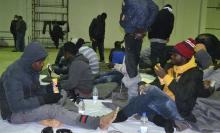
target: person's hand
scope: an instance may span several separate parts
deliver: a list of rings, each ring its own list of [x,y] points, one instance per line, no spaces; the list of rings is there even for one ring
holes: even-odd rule
[[[197,52],[201,50],[203,50],[207,51],[205,45],[201,43],[197,44],[196,45],[194,48],[194,51]]]
[[[43,96],[44,102],[45,104],[49,104],[56,103],[62,98],[62,95],[59,93],[49,93]]]
[[[100,127],[99,125],[100,129],[104,130],[108,129],[108,128],[112,122],[116,119],[119,109],[118,107],[115,111],[113,111],[110,113],[106,115],[101,117],[100,120]]]
[[[145,93],[144,94],[145,89],[145,85],[140,85],[139,88],[139,93],[140,95],[144,95]]]
[[[211,81],[209,80],[204,80],[203,83],[205,89],[209,89],[211,87],[210,83],[211,85]]]
[[[156,64],[154,68],[154,70],[157,76],[161,78],[164,78],[167,73],[166,72],[160,65],[161,64]]]

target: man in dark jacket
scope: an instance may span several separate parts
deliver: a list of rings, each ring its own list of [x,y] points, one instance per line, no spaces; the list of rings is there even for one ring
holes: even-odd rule
[[[66,61],[67,61],[69,65],[68,68],[67,79],[61,80],[60,82],[62,89],[66,90],[69,92],[75,93],[69,95],[71,96],[75,94],[79,94],[82,97],[90,97],[93,87],[93,78],[92,73],[90,68],[88,59],[83,56],[83,55],[78,53],[78,48],[71,42],[67,42],[69,43],[65,43],[64,48],[64,57]]]
[[[17,51],[16,46],[16,27],[18,19],[18,17],[19,16],[15,15],[13,20],[11,21],[10,30],[11,34],[12,33],[14,41],[15,50],[11,51],[13,52],[16,52]]]
[[[25,37],[26,29],[27,29],[25,21],[24,21],[22,16],[18,16],[18,21],[16,27],[16,40],[17,38],[16,43],[17,48],[16,48],[19,52],[23,52],[25,47]]]
[[[158,124],[157,122],[158,117],[155,117],[155,114],[161,115],[163,120],[160,121],[160,125],[163,125],[168,130],[166,126],[170,127],[173,133],[172,126],[172,122],[170,121],[175,121],[176,126],[181,130],[189,126],[185,121],[192,122],[197,122],[192,112],[193,108],[195,105],[197,97],[202,96],[206,96],[209,92],[208,87],[204,89],[203,84],[203,75],[202,71],[198,68],[193,55],[194,51],[193,47],[195,46],[195,42],[191,39],[188,40],[178,43],[174,48],[171,58],[172,65],[166,69],[162,68],[158,63],[155,67],[155,72],[158,77],[159,85],[158,82],[151,83],[158,86],[155,86],[150,85],[141,90],[140,89],[141,95],[136,97],[125,107],[120,111],[117,118],[116,117],[116,122],[123,121],[125,120],[133,114],[138,113],[147,112],[150,120]],[[163,88],[162,90],[159,88]]]
[[[69,111],[62,106],[57,103],[62,96],[58,93],[53,93],[51,86],[41,86],[39,82],[39,73],[43,67],[45,58],[47,57],[47,53],[43,47],[37,42],[31,42],[25,49],[23,54],[20,59],[19,59],[9,66],[6,71],[2,75],[0,81],[0,103],[1,115],[3,119],[11,123],[16,124],[20,124],[28,122],[38,122],[47,119],[54,119],[66,124],[73,126],[79,126],[85,128],[95,129],[98,127],[103,128],[107,128],[116,115],[115,113],[112,113],[103,117],[92,117],[84,115]]]
[[[137,68],[139,61],[140,57],[140,53],[143,39],[149,29],[149,28],[153,22],[158,12],[158,6],[151,0],[124,0],[124,2],[122,6],[122,12],[120,18],[120,24],[123,28],[125,32],[125,38],[124,36],[125,44],[125,63],[127,72],[130,79],[133,80],[137,81],[138,77],[138,72]],[[125,85],[129,90],[131,90],[128,94],[130,100],[133,96],[137,96],[137,86],[136,84],[136,88],[129,88],[129,87]]]
[[[97,16],[97,18],[94,18],[91,23],[89,27],[89,33],[90,39],[92,42],[92,46],[94,50],[95,52],[97,47],[98,47],[100,58],[100,62],[104,62],[104,46],[105,30],[105,20],[107,17],[107,15],[104,11],[102,14]]]
[[[163,66],[165,65],[167,60],[169,59],[168,55],[168,51],[166,49],[166,43],[168,43],[169,39],[173,29],[174,23],[174,16],[172,12],[172,6],[168,4],[167,4],[160,10],[157,16],[148,33],[148,37],[150,41],[151,45],[150,44],[151,49],[151,53],[150,57],[152,64],[153,67],[154,65],[155,67],[156,63],[160,63],[162,67]]]

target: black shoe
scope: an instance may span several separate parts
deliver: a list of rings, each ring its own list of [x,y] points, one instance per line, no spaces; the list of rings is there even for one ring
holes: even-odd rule
[[[46,127],[40,132],[43,133],[53,133],[53,128],[51,127]]]
[[[74,133],[69,129],[59,129],[55,132],[58,133]]]
[[[174,129],[173,122],[170,120],[166,120],[164,127],[165,132],[168,133],[174,133]]]
[[[165,132],[168,133],[173,133],[174,132],[174,128],[172,120],[166,119],[164,118],[160,115],[155,115],[153,118],[152,122],[158,126],[163,127],[164,127]]]

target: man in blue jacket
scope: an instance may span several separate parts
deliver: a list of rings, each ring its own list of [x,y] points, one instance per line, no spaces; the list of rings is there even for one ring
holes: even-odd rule
[[[122,7],[122,12],[120,18],[120,24],[123,28],[125,32],[125,38],[124,36],[125,44],[125,51],[126,55],[125,60],[126,68],[129,78],[134,79],[132,78],[137,78],[138,72],[137,68],[139,61],[142,44],[143,39],[157,15],[158,11],[158,6],[151,0],[124,0]],[[132,88],[134,90],[133,94],[128,94],[130,98],[133,95],[137,95],[137,87],[136,89]]]
[[[79,126],[84,128],[95,129],[99,127],[103,129],[107,128],[114,118],[116,113],[112,113],[103,117],[93,117],[85,115],[81,115],[77,113],[65,109],[62,105],[58,104],[58,102],[62,96],[58,93],[53,93],[51,86],[41,86],[39,82],[39,72],[43,69],[44,61],[48,54],[44,48],[37,42],[31,42],[25,49],[20,59],[11,64],[2,75],[0,79],[0,103],[1,115],[3,119],[11,123],[16,124],[20,124],[28,122],[38,122],[44,120],[50,119],[54,119],[62,123],[73,126]]]

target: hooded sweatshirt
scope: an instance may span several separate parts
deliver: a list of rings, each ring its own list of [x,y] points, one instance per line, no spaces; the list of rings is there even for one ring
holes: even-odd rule
[[[92,73],[90,68],[88,59],[86,59],[83,55],[79,54],[78,54],[74,57],[68,60],[72,60],[71,63],[70,68],[69,66],[68,78],[67,80],[63,80],[61,81],[61,85],[62,89],[67,90],[74,90],[76,92],[78,91],[84,94],[90,95],[91,91],[92,93],[93,86],[93,82]]]
[[[43,99],[41,95],[45,93],[46,93],[45,88],[41,87],[39,81],[39,72],[33,70],[32,67],[32,63],[36,62],[36,61],[44,59],[47,57],[47,53],[43,47],[37,42],[32,42],[25,48],[24,52],[21,57],[8,67],[4,73],[2,75],[0,81],[0,102],[1,114],[3,119],[10,119],[10,117],[12,113],[16,113],[27,110],[33,109],[40,106],[41,103],[43,103]]]

